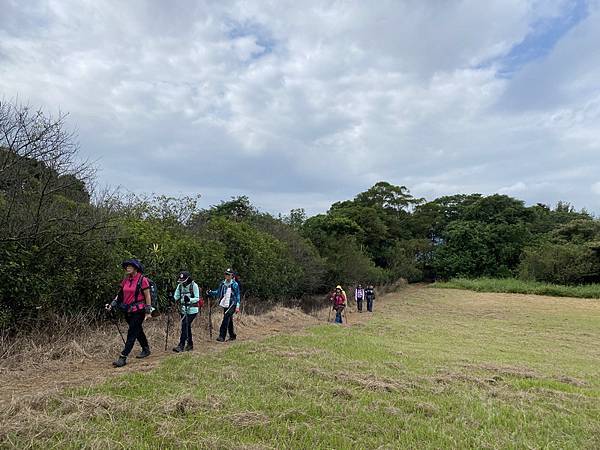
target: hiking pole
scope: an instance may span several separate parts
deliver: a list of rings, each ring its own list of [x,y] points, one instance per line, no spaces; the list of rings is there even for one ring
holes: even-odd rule
[[[333,312],[333,305],[329,310],[327,322],[329,323],[330,322],[331,314],[332,310]]]
[[[121,330],[118,324],[118,318],[115,316],[113,311],[112,310],[107,314],[109,314],[109,318],[114,324],[122,340],[124,345],[126,344],[125,341],[125,339]]]
[[[189,340],[191,332],[189,324],[189,319],[188,315],[189,309],[189,296],[187,302],[185,301],[185,297],[183,297],[184,311],[184,316],[182,319],[182,323],[184,318],[185,320],[185,328],[186,332],[185,333],[186,339],[189,343]],[[180,291],[180,296],[181,294],[181,289]]]
[[[212,312],[211,295],[207,294],[208,308],[208,320],[209,336],[212,341],[213,334],[212,331]],[[205,293],[207,292],[205,289]]]
[[[165,342],[165,351],[167,351],[168,345],[168,340],[170,327],[171,305],[169,305],[166,311],[166,321]]]
[[[174,294],[171,290],[173,289],[173,284],[170,282],[166,282],[167,288],[167,307],[166,311],[167,315],[167,328],[165,331],[165,353],[169,345],[169,331],[171,327],[171,315],[173,312],[173,302]]]

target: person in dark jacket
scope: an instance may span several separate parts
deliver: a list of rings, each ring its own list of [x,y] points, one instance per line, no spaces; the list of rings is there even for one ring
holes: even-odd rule
[[[206,293],[207,296],[215,297],[219,300],[219,304],[223,309],[224,314],[222,323],[220,327],[220,332],[217,341],[224,342],[228,332],[229,334],[229,341],[234,341],[237,337],[234,330],[233,315],[240,312],[240,291],[238,283],[233,278],[233,272],[230,268],[225,271],[225,278],[216,290],[208,290]]]
[[[125,313],[125,319],[128,324],[127,338],[123,350],[117,360],[113,361],[113,366],[118,367],[123,367],[127,362],[127,358],[137,340],[143,350],[135,357],[140,358],[145,358],[151,354],[149,344],[143,329],[143,324],[146,319],[150,317],[152,312],[150,290],[150,284],[147,278],[143,274],[143,265],[136,259],[130,259],[122,262],[122,266],[126,273],[124,278],[121,283],[119,293],[111,303],[104,306],[109,311],[115,309],[119,309]]]
[[[365,291],[365,296],[367,303],[367,311],[369,312],[373,312],[373,305],[375,297],[375,293],[373,285],[369,285]]]

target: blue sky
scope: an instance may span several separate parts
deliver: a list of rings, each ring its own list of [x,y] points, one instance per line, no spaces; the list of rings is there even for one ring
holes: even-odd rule
[[[600,214],[600,6],[598,0],[511,0],[422,2],[416,0],[346,1],[265,2],[253,1],[121,1],[52,0],[27,2],[0,0],[0,98],[24,100],[54,113],[59,109],[70,113],[69,125],[78,131],[82,157],[98,161],[100,185],[121,186],[129,191],[202,196],[203,207],[237,195],[247,195],[262,209],[279,213],[303,206],[310,214],[323,211],[333,202],[352,197],[381,179],[407,186],[415,196],[430,198],[456,193],[505,193],[532,203],[566,200]]]
[[[584,0],[573,0],[563,4],[556,15],[540,18],[532,22],[528,31],[522,41],[513,46],[507,54],[499,57],[494,63],[499,65],[498,75],[510,78],[512,74],[518,71],[525,65],[537,59],[542,58],[549,54],[557,43],[575,26],[588,17],[590,11],[588,3]]]

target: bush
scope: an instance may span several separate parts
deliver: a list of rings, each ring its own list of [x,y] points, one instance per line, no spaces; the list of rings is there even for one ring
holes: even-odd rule
[[[600,271],[598,261],[591,250],[587,246],[580,244],[557,244],[546,242],[536,247],[526,248],[523,253],[519,269],[519,277],[524,280],[529,280],[565,284],[572,284],[581,283],[597,277]]]

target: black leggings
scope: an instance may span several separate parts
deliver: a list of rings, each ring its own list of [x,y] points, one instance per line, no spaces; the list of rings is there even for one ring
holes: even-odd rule
[[[235,310],[232,306],[228,308],[223,308],[224,314],[223,320],[221,325],[219,334],[220,338],[225,339],[228,332],[231,339],[236,337],[234,330],[234,326],[233,317]]]
[[[145,311],[143,310],[133,313],[129,313],[124,316],[129,326],[128,328],[125,346],[122,352],[122,356],[128,356],[132,349],[136,340],[137,340],[143,349],[145,348],[149,349],[149,344],[143,329],[143,325],[145,317]]]
[[[179,346],[183,348],[186,343],[191,347],[193,346],[192,331],[192,323],[198,314],[187,314],[187,319],[185,315],[180,313],[181,321],[181,333],[180,337]]]

